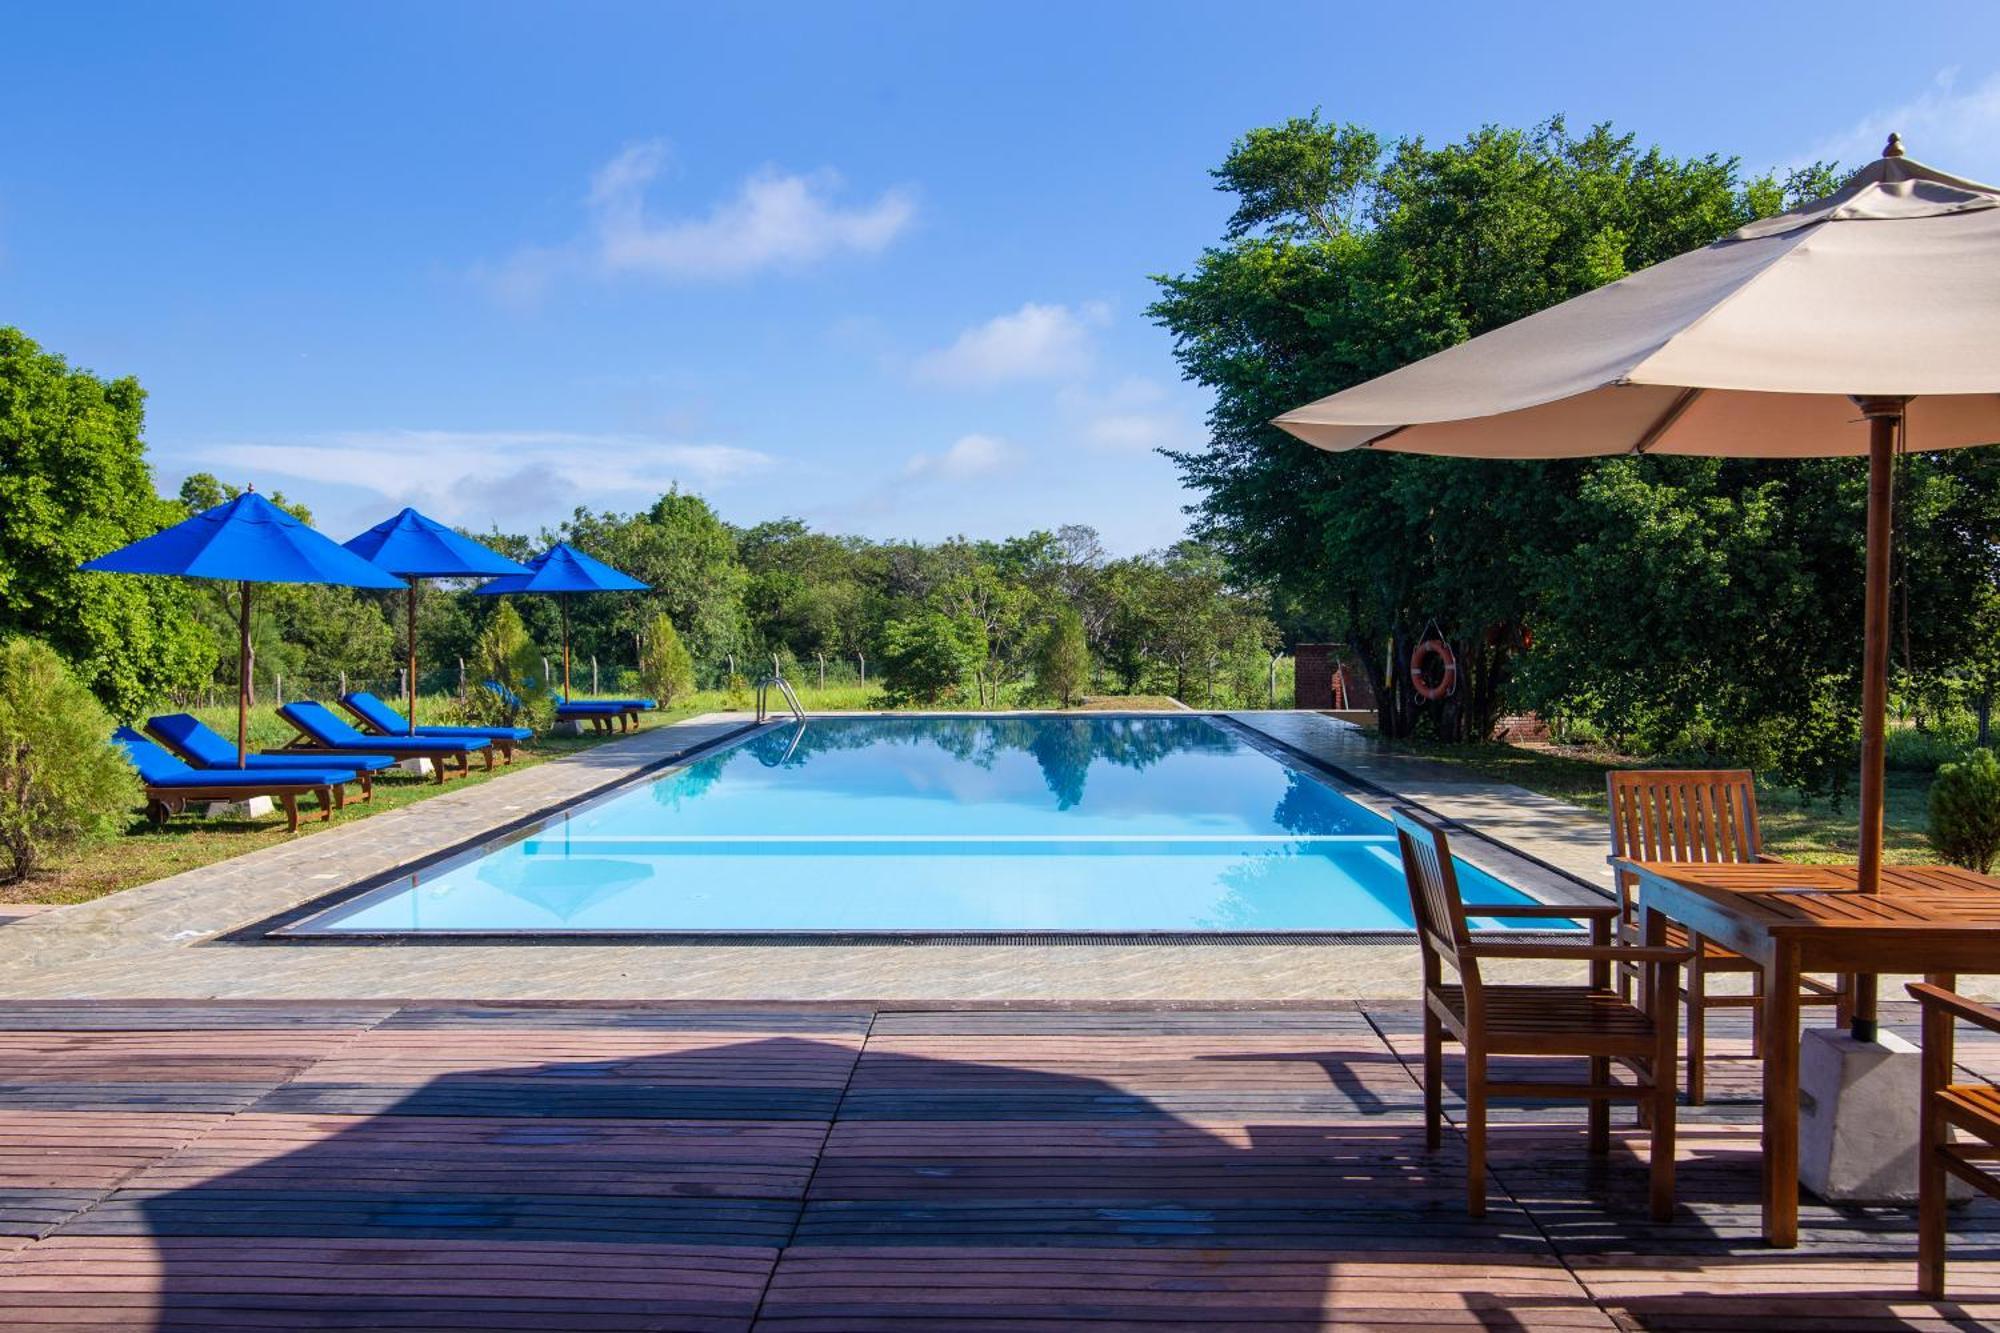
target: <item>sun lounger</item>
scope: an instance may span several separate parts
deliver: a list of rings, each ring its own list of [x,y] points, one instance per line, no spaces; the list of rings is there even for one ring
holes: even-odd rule
[[[286,748],[290,753],[335,755],[369,753],[386,754],[399,761],[422,758],[431,761],[437,782],[446,780],[446,759],[455,759],[460,774],[469,773],[469,758],[473,753],[482,753],[487,771],[493,768],[493,751],[488,740],[474,738],[365,736],[324,706],[311,700],[280,705],[277,711],[300,735]]]
[[[119,727],[112,737],[132,762],[144,784],[148,815],[162,826],[170,816],[184,810],[193,801],[243,801],[258,795],[271,797],[286,812],[288,831],[298,830],[297,798],[305,793],[318,796],[322,821],[330,818],[333,809],[342,804],[345,784],[355,779],[355,770],[344,768],[304,769],[283,772],[250,770],[203,771],[191,767],[159,745],[129,727]]]
[[[359,691],[341,695],[340,704],[360,722],[362,730],[370,734],[394,737],[407,737],[410,733],[408,719],[371,692]],[[451,738],[482,738],[491,742],[501,755],[503,762],[510,763],[515,747],[532,738],[533,731],[526,727],[429,725],[420,725],[415,728],[415,735]]]
[[[621,701],[566,701],[557,696],[555,704],[555,716],[558,721],[589,722],[598,730],[609,731],[614,721],[624,730],[637,724],[637,709]],[[484,687],[492,691],[514,708],[522,707],[522,700],[511,689],[497,681],[489,680],[483,682]]]
[[[146,721],[145,734],[196,769],[207,771],[238,771],[236,746],[188,713],[155,716]],[[394,766],[398,760],[388,754],[337,754],[263,753],[246,756],[247,770],[279,776],[306,770],[350,769],[361,783],[362,801],[372,800],[372,774]]]

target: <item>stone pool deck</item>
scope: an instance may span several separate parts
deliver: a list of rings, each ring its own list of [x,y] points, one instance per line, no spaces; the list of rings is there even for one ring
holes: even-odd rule
[[[1415,994],[1416,950],[1396,944],[1228,945],[964,944],[921,946],[502,943],[251,943],[218,938],[353,883],[459,844],[736,732],[751,719],[715,714],[609,742],[577,755],[83,904],[49,910],[0,928],[0,997],[367,998],[825,1000],[912,1002],[1170,1001],[1239,1004]],[[1315,715],[1245,713],[1236,720],[1379,782],[1394,776],[1378,768],[1364,773],[1355,729]],[[1517,882],[1536,871],[1499,848],[1467,846],[1467,853]],[[1526,838],[1520,850],[1551,864],[1588,859],[1578,847]],[[1518,976],[1565,977],[1562,965],[1516,964]],[[1509,800],[1501,791],[1485,799],[1496,812]],[[1564,881],[1553,893],[1588,893]]]
[[[1073,1008],[1033,1012],[827,1006],[0,1002],[0,1326],[23,1331],[243,1329],[977,1331],[1176,1329],[1793,1330],[1827,1333],[1994,1328],[2000,1319],[2000,1203],[1983,1199],[1953,1214],[1949,1301],[1917,1298],[1912,1208],[1802,1204],[1800,1247],[1773,1252],[1759,1240],[1755,1076],[1740,1015],[1719,1024],[1715,1100],[1680,1117],[1676,1218],[1658,1225],[1646,1217],[1646,1142],[1619,1112],[1610,1155],[1591,1157],[1575,1104],[1508,1103],[1491,1118],[1487,1216],[1468,1218],[1456,1098],[1440,1151],[1423,1149],[1417,1015],[1410,1005],[1378,1000],[1283,1011]],[[1968,1038],[1959,1053],[1968,1078],[2000,1074],[2000,1047]],[[1884,1017],[1908,1029],[1907,1002]]]
[[[750,720],[740,715],[711,715],[614,741],[570,757],[87,903],[43,911],[0,928],[0,996],[24,998],[605,999],[989,1004],[1088,1001],[1238,1005],[1413,996],[1419,971],[1414,946],[1395,943],[1116,945],[1107,944],[787,945],[587,943],[294,943],[219,939],[360,880],[446,849],[736,733]],[[1546,896],[1590,896],[1583,883],[1605,883],[1603,828],[1590,816],[1515,787],[1469,779],[1441,765],[1383,754],[1366,732],[1313,713],[1240,713],[1233,720],[1374,785],[1403,794],[1493,840],[1461,837],[1460,854]],[[1569,965],[1515,963],[1504,979],[1569,979]],[[1363,789],[1357,798],[1381,810],[1387,799]]]

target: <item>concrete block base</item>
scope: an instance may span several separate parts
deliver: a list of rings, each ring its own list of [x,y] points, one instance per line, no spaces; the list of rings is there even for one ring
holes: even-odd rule
[[[571,719],[555,721],[549,729],[551,735],[559,737],[575,737],[582,734],[582,726],[578,721]]]
[[[266,795],[256,795],[243,801],[231,802],[216,801],[207,803],[205,812],[208,818],[229,818],[252,819],[260,818],[273,814],[275,807],[272,798]]]
[[[400,771],[422,777],[432,776],[433,771],[432,762],[426,758],[418,757],[400,761],[398,765]]]
[[[1905,1039],[1884,1031],[1874,1043],[1860,1043],[1840,1029],[1809,1029],[1803,1034],[1800,1071],[1799,1172],[1802,1185],[1828,1202],[1907,1203],[1916,1200],[1922,1051]],[[1953,1197],[1970,1188],[1954,1182]]]

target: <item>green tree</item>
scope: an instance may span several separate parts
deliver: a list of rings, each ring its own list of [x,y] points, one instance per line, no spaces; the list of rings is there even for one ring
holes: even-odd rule
[[[894,703],[936,704],[958,694],[986,658],[983,628],[976,622],[928,610],[903,619],[889,621],[883,628],[880,652],[884,693]]]
[[[130,764],[110,741],[113,725],[104,708],[51,648],[32,639],[17,636],[0,642],[0,855],[0,883],[20,880],[45,861],[120,830],[143,793]]]
[[[106,381],[44,351],[17,329],[0,327],[0,635],[31,634],[55,648],[117,716],[134,716],[169,692],[196,686],[210,675],[218,646],[194,615],[195,589],[184,580],[80,572],[78,564],[155,532],[183,516],[179,505],[157,498],[142,439],[144,392],[131,377]]]
[[[670,707],[675,699],[684,696],[694,688],[694,669],[692,660],[680,638],[671,618],[663,613],[655,616],[644,632],[640,674],[643,687],[663,707]]]
[[[1511,695],[1580,718],[1596,712],[1614,665],[1581,676],[1542,670],[1526,692],[1514,680],[1523,645],[1617,643],[1619,666],[1652,651],[1661,667],[1674,660],[1631,626],[1652,586],[1630,580],[1646,539],[1619,532],[1594,479],[1613,462],[1480,462],[1312,449],[1268,425],[1271,417],[1699,245],[1827,184],[1828,168],[1812,167],[1785,180],[1744,179],[1731,158],[1674,158],[1601,126],[1573,136],[1559,118],[1527,131],[1489,126],[1441,147],[1413,138],[1383,148],[1372,133],[1311,117],[1246,136],[1214,174],[1239,203],[1223,239],[1186,274],[1162,278],[1152,316],[1172,334],[1184,374],[1215,391],[1208,446],[1172,455],[1200,497],[1194,527],[1245,579],[1269,586],[1286,632],[1352,642],[1376,689],[1384,734],[1482,738]],[[1674,699],[1645,699],[1650,734],[1700,734],[1725,744],[1757,736],[1789,775],[1831,786],[1845,722],[1836,701],[1849,669],[1814,642],[1795,683],[1745,693],[1725,686],[1742,648],[1724,641],[1752,624],[1747,593],[1719,624],[1678,626],[1677,642],[1699,665]],[[1753,583],[1761,596],[1788,566],[1829,560],[1813,615],[1838,603],[1856,530],[1838,463],[1830,476],[1777,476],[1769,464],[1713,468],[1706,514],[1729,547],[1716,557],[1726,570],[1754,563],[1751,543],[1737,534],[1765,506],[1799,496],[1765,527],[1789,543]],[[1407,679],[1410,648],[1435,625],[1458,657],[1460,689],[1439,704],[1422,704]],[[1640,483],[1679,487],[1681,459],[1637,462]],[[1789,602],[1763,602],[1767,628],[1751,641],[1769,653],[1772,622],[1797,618]],[[1553,589],[1585,586],[1598,595],[1550,598]]]
[[[1063,708],[1070,707],[1088,686],[1090,671],[1090,651],[1081,615],[1073,607],[1062,606],[1042,630],[1033,661],[1036,686],[1041,694]]]

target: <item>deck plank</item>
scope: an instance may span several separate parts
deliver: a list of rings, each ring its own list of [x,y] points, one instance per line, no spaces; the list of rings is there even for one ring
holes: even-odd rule
[[[1525,1101],[1495,1108],[1488,1217],[1463,1213],[1464,1153],[1454,1132],[1436,1154],[1423,1149],[1414,1008],[1370,1003],[1272,1011],[1209,1009],[907,1010],[452,1002],[396,1005],[0,1004],[0,1324],[10,1329],[886,1329],[1019,1330],[1188,1328],[1843,1330],[2000,1328],[2000,1206],[1979,1202],[1954,1215],[1951,1302],[1916,1301],[1911,1210],[1804,1206],[1800,1249],[1773,1253],[1757,1239],[1757,1073],[1740,1015],[1715,1020],[1710,1105],[1686,1110],[1679,1146],[1682,1213],[1667,1226],[1646,1219],[1645,1140],[1621,1123],[1610,1158],[1589,1159],[1578,1109]],[[2000,1076],[2000,1044],[1969,1039],[1959,1053],[1968,1077]]]

